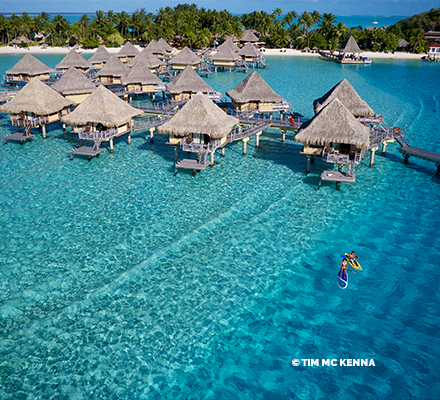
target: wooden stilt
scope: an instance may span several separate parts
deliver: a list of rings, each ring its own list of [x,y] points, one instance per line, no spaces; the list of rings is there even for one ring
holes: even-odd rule
[[[404,156],[404,164],[408,164],[409,156],[410,155],[406,154]]]
[[[310,171],[310,158],[308,155],[306,158],[306,175],[308,175]]]
[[[282,134],[282,142],[284,143],[286,139],[286,132],[285,130],[281,130]]]
[[[374,148],[369,151],[371,151],[370,154],[370,165],[369,163],[370,168],[374,165],[374,161],[375,153],[377,149],[378,148]]]
[[[46,126],[44,125],[41,126],[42,129],[43,139],[46,139]]]
[[[174,148],[174,162],[177,163],[178,159],[178,150],[176,146]]]
[[[387,143],[385,142],[383,142],[382,149],[382,156],[384,156],[386,151]]]
[[[340,190],[340,182],[336,182],[336,189],[339,190]]]
[[[154,132],[155,128],[149,128],[150,134],[150,142],[153,143],[154,143]]]
[[[261,132],[260,132],[256,134],[256,148],[260,147],[259,146],[259,138],[261,134]]]
[[[66,124],[64,123],[62,124],[63,132],[66,132]]]
[[[242,139],[243,143],[243,155],[246,156],[247,152],[247,143],[249,140],[249,138],[244,138]]]
[[[128,144],[131,145],[131,135],[129,132],[128,136],[127,141],[128,139]]]
[[[314,156],[311,156],[311,164],[314,164],[315,158]]]
[[[114,138],[110,139],[110,151],[113,155],[114,151],[114,146],[113,139]]]
[[[221,150],[221,156],[224,157],[225,155],[225,148],[224,146]]]
[[[214,152],[211,152],[210,157],[211,155],[210,166],[213,167],[214,165]]]

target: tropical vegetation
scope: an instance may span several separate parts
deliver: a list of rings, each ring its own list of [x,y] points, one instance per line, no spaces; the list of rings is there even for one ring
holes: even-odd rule
[[[232,14],[226,10],[220,11],[200,8],[195,4],[180,4],[174,7],[162,7],[155,13],[147,12],[145,8],[139,9],[130,14],[124,11],[120,12],[97,10],[94,15],[85,14],[77,21],[71,23],[62,15],[51,16],[44,12],[32,17],[24,11],[21,15],[13,14],[8,17],[0,14],[0,40],[2,44],[13,43],[17,37],[27,38],[22,44],[27,45],[31,42],[45,43],[50,46],[71,46],[78,44],[91,49],[102,44],[113,47],[120,46],[128,40],[142,45],[162,37],[177,46],[188,46],[194,48],[206,48],[220,42],[228,35],[241,39],[243,29],[252,29],[267,46],[277,48],[290,47],[299,49],[312,48],[335,50],[352,34],[363,50],[382,51],[393,51],[398,48],[401,39],[406,39],[409,44],[409,50],[416,52],[426,51],[425,32],[440,29],[440,9],[435,9],[399,22],[386,29],[372,29],[364,30],[360,27],[348,29],[343,23],[337,21],[335,16],[330,13],[321,14],[317,11],[298,13],[294,11],[284,12],[278,7],[271,13],[257,11],[239,16]]]

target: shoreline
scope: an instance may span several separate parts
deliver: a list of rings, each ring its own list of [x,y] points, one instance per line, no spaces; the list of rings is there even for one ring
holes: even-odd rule
[[[0,54],[67,54],[73,47],[53,47],[41,48],[41,46],[36,46],[25,48],[16,48],[12,46],[4,46],[0,48]],[[366,56],[371,59],[404,59],[421,60],[422,57],[426,55],[425,53],[421,54],[417,54],[402,52],[388,53],[367,51],[360,53],[364,56]],[[289,49],[284,49],[285,51],[281,52],[280,49],[264,49],[266,50],[260,54],[271,56],[319,57],[319,53],[303,52],[301,50]],[[77,53],[84,54],[93,54],[98,49],[80,49]],[[106,48],[110,54],[117,54],[121,48]],[[138,45],[134,47],[141,49]]]

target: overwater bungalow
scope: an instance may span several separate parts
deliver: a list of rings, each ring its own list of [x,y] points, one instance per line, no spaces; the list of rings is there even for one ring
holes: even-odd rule
[[[157,128],[160,133],[169,135],[168,144],[175,145],[179,145],[183,151],[190,152],[198,154],[198,159],[185,159],[176,163],[176,168],[180,168],[196,170],[204,170],[208,164],[206,160],[208,154],[211,154],[211,160],[210,164],[214,165],[214,154],[215,150],[226,145],[228,135],[234,126],[240,124],[237,118],[229,116],[220,108],[216,105],[205,95],[199,92],[174,116],[170,120]]]
[[[120,59],[121,62],[126,63],[130,61],[136,57],[139,53],[139,50],[135,48],[133,44],[131,42],[127,41],[122,47],[116,55],[116,57]]]
[[[240,40],[241,43],[254,43],[259,41],[258,37],[255,34],[252,30],[244,30],[242,36],[242,37]]]
[[[160,60],[154,55],[146,48],[145,48],[132,60],[126,64],[129,67],[133,67],[138,61],[142,61],[150,70],[152,72],[159,72],[166,64],[162,61]]]
[[[361,51],[355,40],[353,36],[350,36],[344,44],[338,49],[336,53],[331,53],[327,51],[321,51],[320,54],[322,58],[337,62],[343,64],[371,64],[371,60],[364,56],[361,56]]]
[[[99,83],[110,85],[118,85],[122,84],[122,78],[126,76],[129,72],[129,68],[123,64],[119,58],[113,55],[107,62],[104,67],[99,70],[96,75]]]
[[[90,63],[83,58],[82,56],[72,49],[67,54],[55,67],[64,74],[71,67],[73,67],[84,74],[89,71],[90,67]]]
[[[167,53],[167,52],[158,42],[153,39],[147,46],[146,49],[155,56],[159,58],[163,58]]]
[[[165,86],[161,80],[158,76],[154,75],[148,67],[145,61],[142,59],[137,62],[130,70],[126,76],[122,78],[122,83],[124,86],[124,91],[131,93],[152,93],[154,99],[154,94],[158,92],[165,92]]]
[[[54,69],[49,67],[32,55],[30,54],[26,54],[10,69],[6,71],[5,80],[15,82],[28,82],[33,78],[37,78],[40,80],[49,80],[51,73],[55,73]]]
[[[17,126],[18,130],[22,127],[26,128],[23,134],[19,132],[5,137],[6,140],[23,141],[34,136],[30,134],[31,128],[42,126],[43,138],[47,137],[45,127],[46,125],[60,121],[61,117],[67,114],[70,106],[75,103],[71,100],[65,98],[56,91],[41,81],[37,78],[32,78],[10,101],[0,107],[0,111],[10,113],[12,126]]]
[[[236,65],[237,60],[241,57],[230,47],[226,47],[220,48],[220,46],[216,53],[209,56],[214,67],[216,72],[218,68],[224,69],[227,68],[231,72]]]
[[[131,141],[130,135],[133,123],[133,118],[144,113],[140,110],[132,107],[109,90],[101,85],[94,90],[74,111],[66,115],[62,118],[63,122],[73,126],[73,132],[78,134],[80,139],[94,141],[95,143],[93,147],[82,146],[71,151],[72,155],[91,157],[98,155],[103,149],[98,148],[102,141],[110,141],[110,150],[113,154],[113,139],[126,135],[128,135],[129,145]]]
[[[54,83],[51,87],[66,98],[72,100],[75,104],[79,104],[85,100],[91,92],[92,92],[97,88],[84,74],[73,67],[70,67],[67,72],[62,75],[59,80]]]
[[[202,59],[194,53],[187,47],[184,47],[181,51],[170,60],[169,59],[168,64],[172,66],[174,70],[184,70],[188,66],[195,68],[201,63]]]
[[[326,171],[323,172],[330,174],[324,176],[322,180],[330,180],[338,182],[355,182],[354,165],[360,163],[364,156],[364,152],[369,148],[370,140],[370,132],[369,128],[362,124],[354,117],[352,113],[339,99],[335,98],[319,111],[313,118],[308,121],[303,123],[293,140],[305,144],[300,154],[307,156],[307,166],[306,173],[309,173],[310,159],[316,156],[322,156],[326,162],[337,164],[340,166],[338,173]],[[347,165],[347,173],[342,173],[342,165]]]
[[[213,98],[214,90],[190,67],[192,66],[188,66],[180,73],[170,82],[165,85],[167,90],[170,94],[172,99],[176,101],[188,100],[194,96],[198,92],[209,94],[211,98]],[[221,98],[221,94],[218,94],[220,98],[218,100]]]
[[[254,45],[250,43],[246,43],[238,52],[244,62],[251,63],[253,67],[257,66],[260,61],[262,57],[255,45]],[[266,66],[265,65],[263,61],[262,66]]]
[[[254,71],[233,89],[226,92],[226,95],[230,97],[232,101],[232,105],[238,112],[249,111],[253,111],[261,113],[272,113],[280,111],[281,112],[288,110],[290,108],[290,104],[284,100],[284,98],[273,91],[273,90],[256,71]]]
[[[88,60],[94,70],[98,70],[102,68],[105,64],[112,56],[104,46],[100,46],[90,59]]]

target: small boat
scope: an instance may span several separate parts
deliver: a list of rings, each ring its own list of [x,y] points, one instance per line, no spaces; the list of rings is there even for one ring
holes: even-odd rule
[[[348,284],[348,276],[347,271],[340,270],[338,273],[338,286],[342,289],[343,289],[347,288]]]

